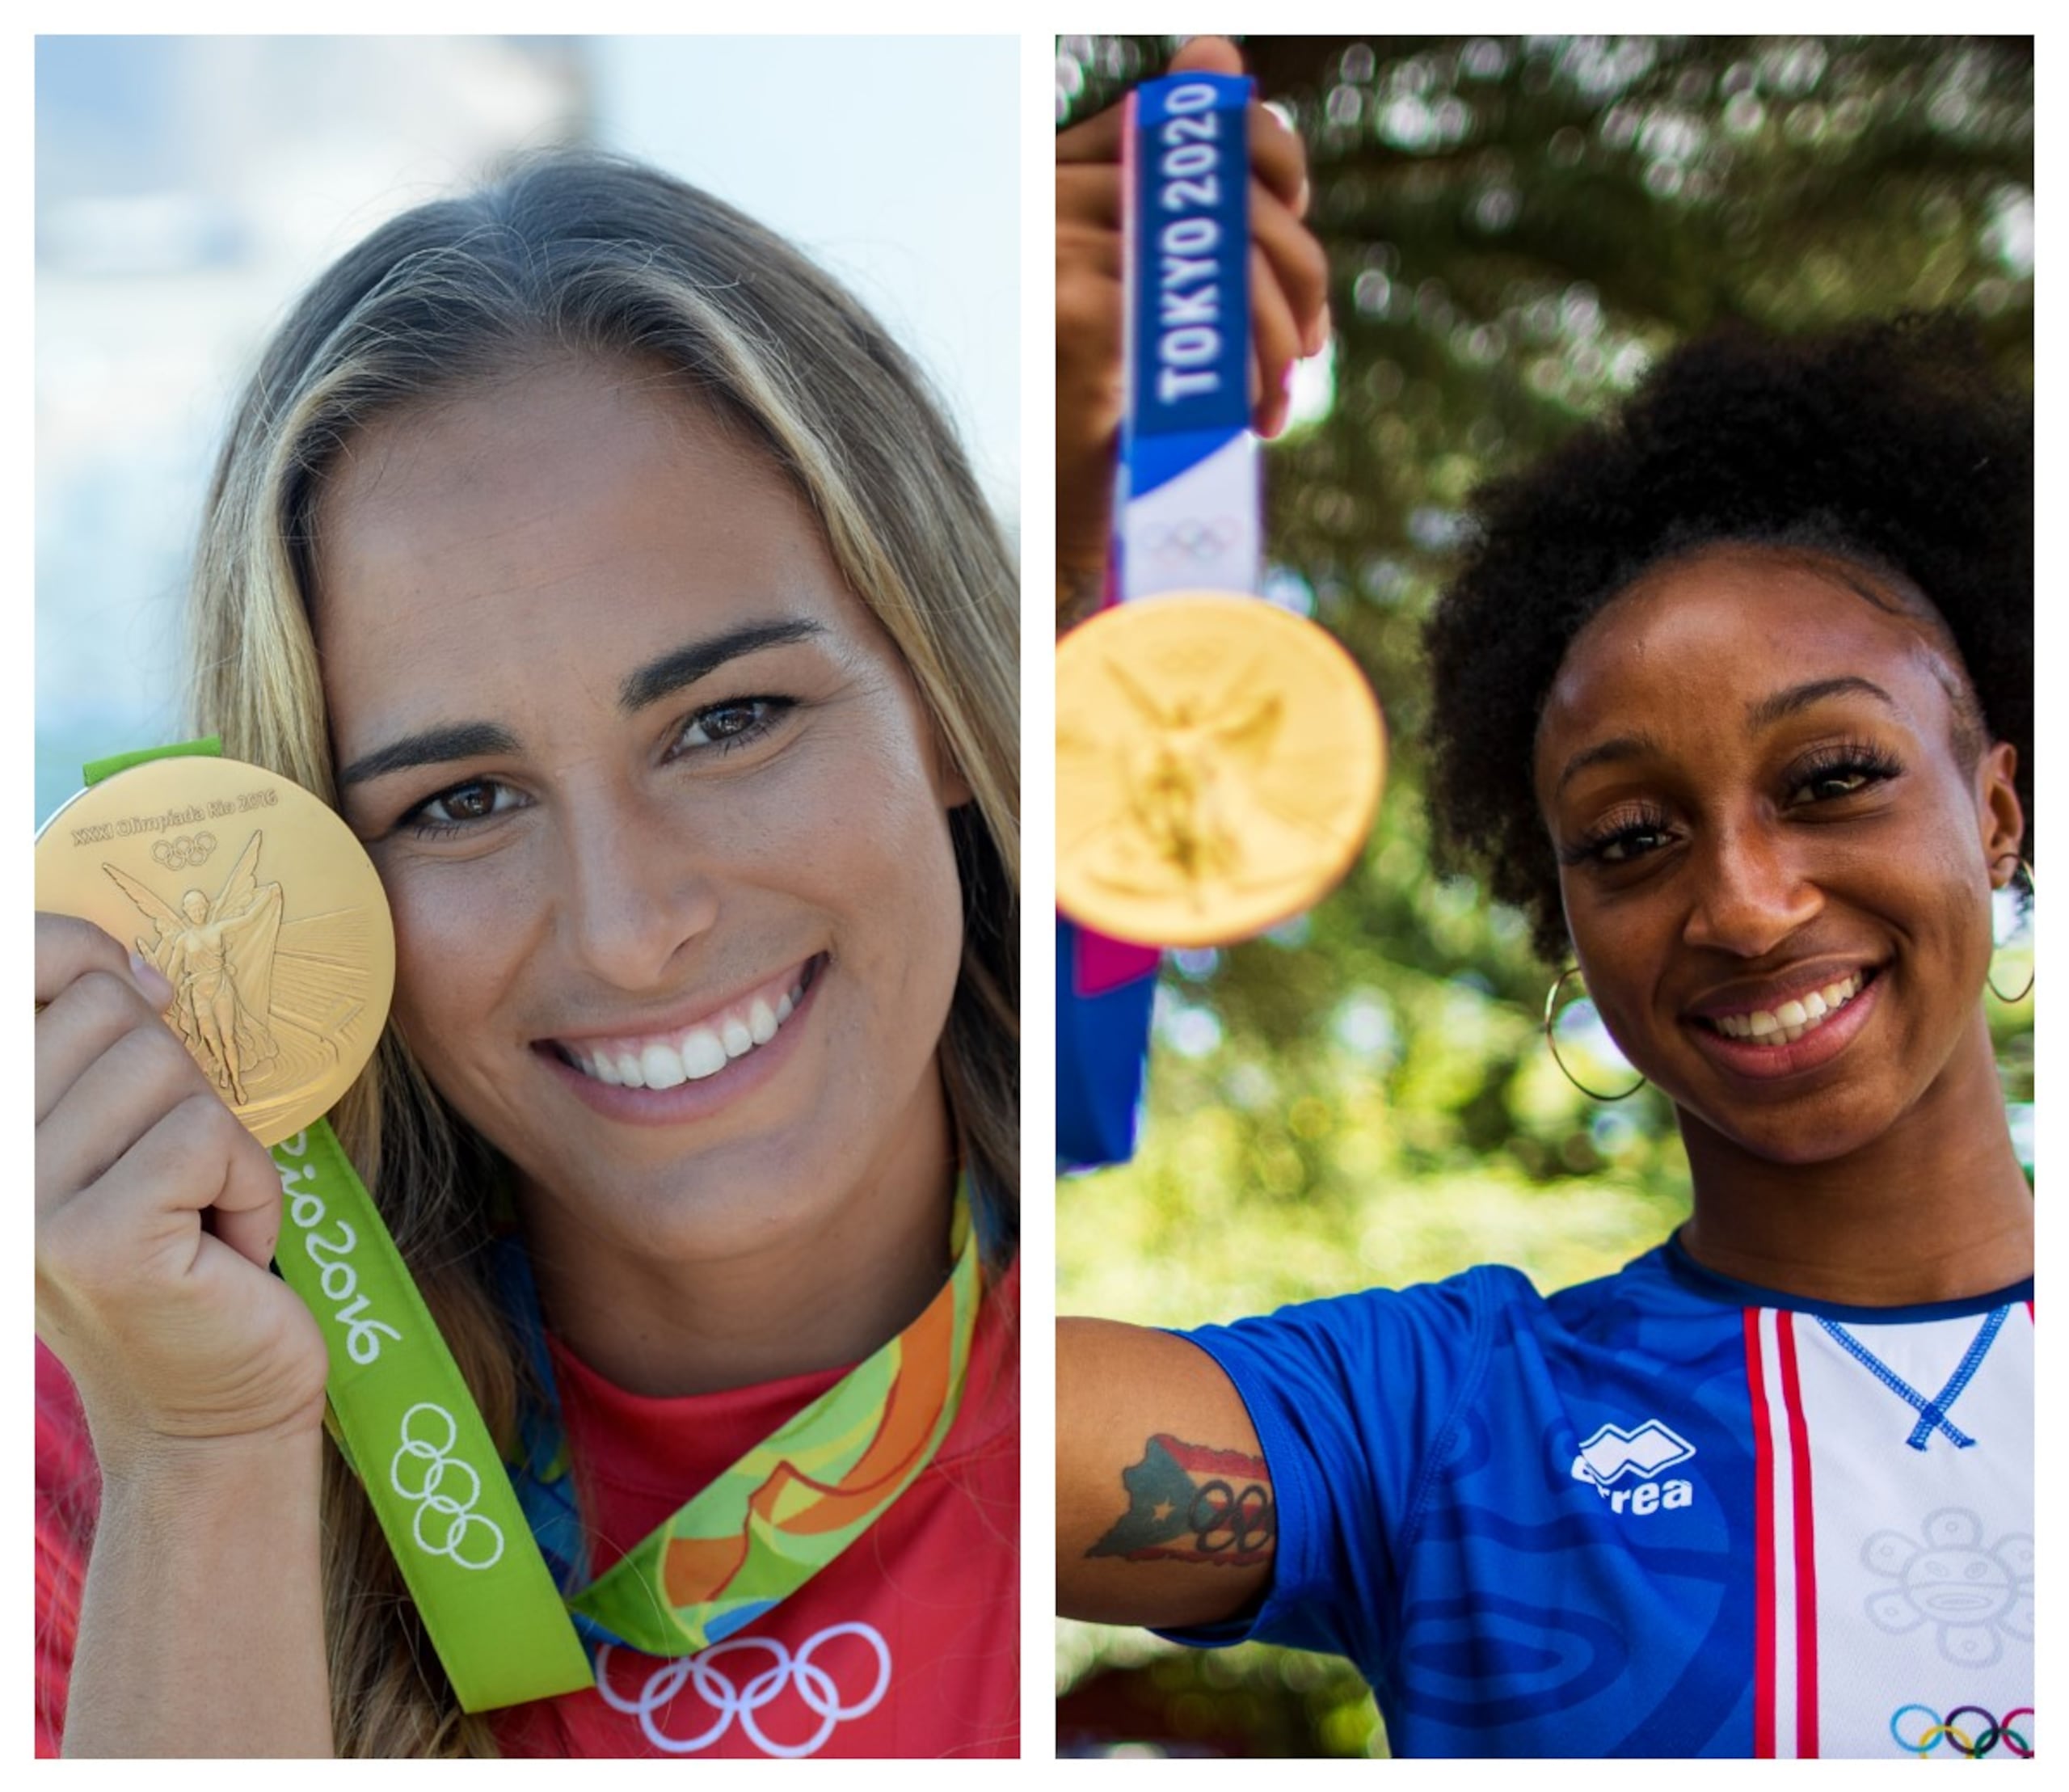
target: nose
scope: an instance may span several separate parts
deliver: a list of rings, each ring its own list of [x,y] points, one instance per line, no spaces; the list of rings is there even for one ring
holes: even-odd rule
[[[718,909],[717,887],[707,858],[685,833],[682,815],[641,802],[636,795],[597,794],[563,833],[558,930],[576,963],[603,981],[626,991],[646,990],[664,980],[676,955],[713,927]]]
[[[1698,858],[1696,892],[1683,932],[1689,945],[1712,947],[1739,958],[1758,958],[1772,951],[1822,910],[1822,892],[1806,871],[1799,845],[1770,827],[1751,824],[1717,833]]]

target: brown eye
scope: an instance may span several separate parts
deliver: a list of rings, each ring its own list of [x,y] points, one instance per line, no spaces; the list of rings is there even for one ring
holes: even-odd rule
[[[433,799],[427,807],[436,812],[437,819],[451,821],[480,820],[494,812],[495,807],[495,787],[483,782],[460,786]]]
[[[760,718],[761,706],[756,703],[738,703],[724,706],[703,713],[693,725],[693,732],[701,730],[705,739],[714,741],[736,737],[752,730]]]
[[[424,837],[450,834],[491,819],[521,804],[518,794],[508,786],[491,779],[479,779],[453,786],[426,799],[399,819],[397,828]]]
[[[1863,748],[1849,748],[1819,763],[1811,763],[1791,774],[1788,807],[1800,807],[1843,799],[1869,790],[1898,775],[1901,767],[1885,755]]]
[[[791,699],[770,697],[753,697],[718,703],[692,715],[677,739],[676,751],[714,748],[719,750],[746,744],[773,728],[784,714],[794,706]]]

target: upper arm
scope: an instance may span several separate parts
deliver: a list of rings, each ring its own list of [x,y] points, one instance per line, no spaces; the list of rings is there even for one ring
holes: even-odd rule
[[[1203,1349],[1172,1335],[1102,1320],[1062,1320],[1057,1335],[1057,1597],[1061,1614],[1098,1621],[1174,1628],[1207,1624],[1233,1617],[1261,1598],[1271,1579],[1276,1541],[1276,1506],[1255,1427],[1230,1377]]]

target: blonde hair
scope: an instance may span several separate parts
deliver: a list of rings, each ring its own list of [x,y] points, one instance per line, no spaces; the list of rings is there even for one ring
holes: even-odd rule
[[[814,511],[842,573],[895,643],[973,799],[950,817],[964,900],[963,965],[940,1050],[945,1082],[989,1259],[1003,1263],[1018,1248],[1018,744],[1016,584],[1005,540],[921,375],[866,310],[788,243],[710,196],[636,163],[565,151],[529,160],[476,194],[421,206],[384,226],[319,278],[271,343],[234,417],[210,491],[195,575],[192,630],[194,721],[234,756],[272,768],[335,802],[324,706],[310,618],[314,521],[327,473],[348,440],[372,421],[561,352],[618,356],[670,369],[672,382],[767,455]],[[509,1444],[520,1395],[520,1351],[488,1281],[484,1191],[494,1153],[447,1108],[393,1031],[332,1121],[376,1197],[496,1436]],[[492,1755],[487,1723],[461,1714],[428,1647],[362,1492],[334,1453],[326,1462],[324,1575],[335,1736],[341,1756]]]

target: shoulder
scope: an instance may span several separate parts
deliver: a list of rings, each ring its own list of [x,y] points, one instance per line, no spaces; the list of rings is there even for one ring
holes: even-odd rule
[[[1504,1315],[1541,1310],[1544,1302],[1519,1271],[1491,1264],[1476,1267],[1446,1279],[1396,1288],[1372,1288],[1284,1306],[1270,1313],[1194,1328],[1179,1333],[1214,1353],[1223,1341],[1233,1339],[1253,1349],[1310,1347],[1355,1351],[1387,1340],[1419,1334],[1457,1338],[1471,1335]]]

